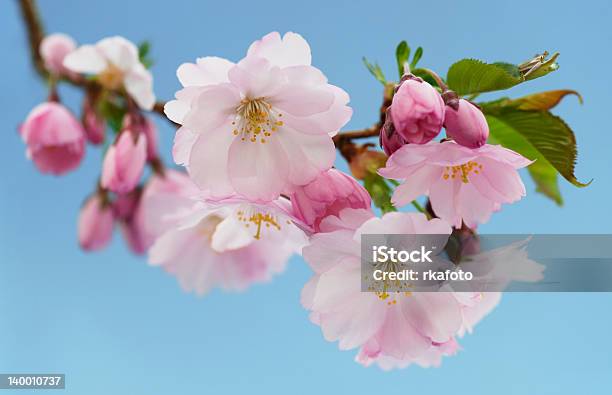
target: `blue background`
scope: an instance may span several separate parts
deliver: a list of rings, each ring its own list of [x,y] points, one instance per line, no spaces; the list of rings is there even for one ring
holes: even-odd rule
[[[79,205],[92,188],[100,167],[101,151],[90,148],[82,167],[61,179],[40,175],[27,159],[15,128],[31,108],[46,97],[45,88],[30,67],[23,27],[14,0],[0,4],[0,93],[0,128],[3,137],[0,155],[0,372],[66,372],[68,394],[93,394],[296,393],[366,392],[373,393],[547,394],[606,393],[612,383],[612,294],[506,294],[498,308],[461,342],[464,349],[458,356],[445,359],[440,369],[411,368],[387,373],[353,363],[354,352],[338,352],[336,344],[327,343],[299,304],[299,293],[311,273],[301,259],[292,259],[286,272],[269,284],[258,285],[241,294],[214,293],[202,299],[182,292],[173,278],[128,252],[117,235],[112,246],[98,254],[83,254],[76,244],[75,226]],[[583,107],[570,97],[555,110],[575,129],[579,146],[578,179],[595,179],[590,188],[578,189],[561,180],[565,205],[562,209],[535,192],[532,182],[525,180],[529,197],[497,214],[481,231],[497,233],[612,233],[609,64],[612,14],[608,1],[558,2],[421,2],[301,1],[213,2],[108,0],[104,1],[41,1],[41,11],[48,32],[66,32],[84,44],[118,33],[136,42],[147,39],[153,43],[155,89],[159,98],[170,98],[179,86],[174,73],[179,64],[207,54],[239,60],[251,41],[273,30],[300,32],[313,48],[313,61],[333,82],[349,92],[355,113],[347,128],[367,127],[376,120],[382,89],[361,64],[361,56],[380,62],[389,77],[395,77],[394,47],[402,38],[426,48],[422,63],[443,73],[451,63],[463,57],[520,62],[545,49],[561,52],[559,72],[510,90],[511,97],[546,89],[575,88],[585,96]],[[169,125],[158,118],[166,159],[170,150],[173,133]],[[78,112],[81,95],[66,86],[60,92],[66,103]]]

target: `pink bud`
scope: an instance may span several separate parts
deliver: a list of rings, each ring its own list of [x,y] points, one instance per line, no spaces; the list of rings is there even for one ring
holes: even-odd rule
[[[331,169],[320,174],[315,180],[308,184],[297,188],[290,197],[295,217],[306,225],[312,228],[315,232],[319,232],[319,225],[322,219],[330,215],[338,215],[340,211],[346,208],[352,208],[357,209],[362,208],[371,209],[371,198],[367,191],[354,179],[348,175],[335,169]]]
[[[27,155],[41,172],[60,175],[74,169],[80,164],[85,152],[85,136],[82,126],[69,110],[59,103],[55,102],[46,102],[40,104],[30,111],[26,119],[18,130],[27,146]]]
[[[124,118],[123,125],[123,129],[131,129],[137,132],[142,133],[146,136],[147,144],[147,159],[150,160],[158,157],[158,134],[156,126],[150,119],[145,117],[140,114],[135,115],[129,115]]]
[[[485,144],[489,134],[489,128],[485,117],[480,109],[465,99],[460,99],[457,110],[447,105],[444,124],[447,136],[453,139],[461,145],[471,148],[478,148]]]
[[[126,194],[122,194],[118,195],[113,203],[113,210],[115,218],[119,221],[120,229],[123,237],[131,251],[137,254],[143,254],[149,246],[144,241],[144,232],[142,229],[142,221],[139,214],[140,208],[139,208],[142,195],[142,188],[137,188]]]
[[[103,117],[100,116],[91,102],[88,98],[85,98],[83,105],[82,122],[89,142],[96,145],[100,144],[104,142],[106,127],[106,122]]]
[[[385,122],[380,132],[379,137],[379,144],[383,149],[385,153],[389,156],[398,149],[402,147],[406,142],[397,132],[393,124],[392,117],[391,109],[389,107],[386,112]]]
[[[120,226],[121,232],[130,250],[134,253],[140,255],[144,254],[147,250],[148,246],[144,241],[143,234],[138,222],[133,220],[122,222]]]
[[[45,67],[51,73],[58,75],[70,75],[75,74],[63,67],[63,63],[65,56],[76,49],[76,43],[72,38],[65,34],[57,33],[46,36],[42,41],[39,48],[39,52],[44,61]]]
[[[134,214],[139,203],[140,198],[142,193],[141,188],[137,188],[126,194],[118,194],[115,199],[113,203],[113,210],[115,218],[123,220],[127,220],[131,218]]]
[[[102,172],[101,183],[103,187],[120,194],[128,193],[135,188],[141,178],[146,160],[146,137],[141,134],[136,134],[129,130],[124,130],[119,136],[117,140],[108,150],[104,159]]]
[[[113,213],[111,207],[102,201],[98,194],[96,194],[88,198],[81,210],[78,222],[78,238],[80,246],[85,250],[90,251],[98,250],[106,246],[109,242],[111,238],[113,229]]]
[[[393,115],[393,123],[396,130],[406,142],[416,144],[425,144],[437,136],[441,130],[444,118],[444,103],[440,94],[428,83],[419,79],[413,78],[408,78],[399,87],[393,98],[391,108]]]

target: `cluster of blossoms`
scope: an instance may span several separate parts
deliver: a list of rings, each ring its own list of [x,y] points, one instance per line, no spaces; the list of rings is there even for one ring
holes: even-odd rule
[[[405,205],[422,195],[428,195],[434,214],[459,229],[464,222],[470,229],[488,221],[492,213],[500,209],[502,204],[516,202],[526,195],[525,188],[517,171],[532,162],[515,152],[498,145],[485,144],[490,132],[485,117],[478,107],[464,99],[459,99],[440,82],[443,94],[422,79],[409,74],[402,78],[387,112],[386,120],[380,134],[380,141],[386,153],[390,156],[385,167],[379,171],[382,176],[403,181],[391,197],[395,206]],[[433,142],[444,126],[448,138],[440,142]]]
[[[97,145],[103,142],[106,126],[97,109],[97,100],[108,92],[122,93],[128,110],[104,158],[98,190],[85,202],[79,222],[79,243],[87,250],[99,249],[109,242],[116,222],[134,252],[148,254],[149,262],[173,274],[185,290],[203,294],[215,287],[238,291],[283,271],[290,256],[301,252],[315,274],[302,290],[302,302],[328,341],[338,341],[341,349],[358,349],[357,361],[365,365],[376,364],[385,369],[417,364],[424,366],[438,365],[443,356],[454,354],[459,348],[457,341],[499,302],[499,293],[377,293],[360,291],[360,236],[367,233],[448,234],[464,225],[473,228],[484,222],[504,203],[513,203],[526,194],[517,170],[531,163],[518,154],[500,146],[486,144],[488,129],[485,117],[474,104],[437,89],[421,79],[407,74],[398,85],[379,137],[389,158],[379,174],[402,182],[393,195],[393,203],[399,207],[423,195],[429,197],[435,219],[424,214],[393,212],[378,218],[372,209],[370,194],[354,178],[332,167],[337,154],[333,138],[352,116],[348,93],[329,83],[323,73],[311,65],[311,53],[308,43],[297,33],[271,33],[250,45],[245,57],[236,63],[217,57],[205,57],[180,65],[176,73],[182,87],[164,109],[168,118],[179,125],[172,152],[175,163],[184,166],[187,172],[160,168],[155,127],[140,111],[153,108],[152,78],[138,58],[137,47],[118,36],[78,48],[65,36],[49,36],[40,48],[48,71],[57,78],[83,79],[82,74],[92,75],[103,90],[86,96],[82,123],[53,98],[34,109],[20,130],[30,156],[41,171],[61,174],[76,167],[84,154],[85,140]],[[140,182],[147,162],[155,170],[142,186]],[[444,127],[448,139],[434,141]]]
[[[73,39],[63,34],[53,34],[44,38],[40,46],[40,53],[50,80],[50,92],[48,101],[35,106],[18,130],[27,147],[26,154],[41,172],[62,175],[78,167],[84,157],[86,144],[101,145],[107,142],[99,185],[95,192],[85,202],[79,222],[79,243],[85,250],[94,250],[104,247],[110,241],[115,222],[119,224],[131,249],[139,254],[145,251],[133,218],[141,193],[139,186],[146,164],[158,163],[158,144],[157,129],[151,120],[145,117],[142,111],[151,110],[155,102],[151,74],[140,61],[136,45],[121,37],[112,37],[101,40],[97,44],[77,46]],[[71,111],[61,104],[56,86],[62,79],[86,86],[87,92],[83,101],[82,121],[77,120]],[[107,123],[100,109],[112,96],[124,93],[120,98],[125,101],[128,109],[122,119],[121,129],[111,136],[107,136]]]

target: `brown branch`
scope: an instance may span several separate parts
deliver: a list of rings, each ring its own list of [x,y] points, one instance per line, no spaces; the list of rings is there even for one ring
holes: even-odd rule
[[[23,19],[26,25],[32,61],[36,70],[42,77],[46,77],[48,74],[44,66],[44,62],[39,51],[40,44],[44,36],[44,31],[35,2],[35,0],[19,0],[20,7]]]

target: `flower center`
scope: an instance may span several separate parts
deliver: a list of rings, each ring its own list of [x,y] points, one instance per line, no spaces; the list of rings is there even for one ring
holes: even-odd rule
[[[380,301],[384,302],[389,306],[396,305],[399,297],[403,295],[406,297],[413,295],[409,288],[412,288],[412,284],[408,283],[406,285],[404,281],[385,279],[375,284],[375,286],[370,286],[369,290],[374,292]],[[377,262],[373,270],[380,270],[384,272],[397,272],[403,269],[402,265],[389,260],[382,262]],[[391,289],[395,289],[395,291],[391,291]]]
[[[98,75],[98,80],[102,86],[108,89],[115,90],[120,88],[123,82],[123,71],[113,64],[109,63],[106,69]]]
[[[479,174],[483,169],[483,165],[474,161],[470,161],[464,164],[456,166],[446,166],[442,176],[445,181],[449,179],[453,180],[460,176],[462,183],[469,183],[468,177],[470,173]]]
[[[245,227],[249,228],[253,227],[255,230],[254,238],[258,240],[262,237],[262,229],[271,229],[282,230],[278,218],[273,214],[259,211],[255,209],[241,209],[236,212],[239,221],[244,223]]]
[[[249,141],[254,143],[259,140],[262,143],[266,143],[266,138],[270,137],[274,133],[278,131],[278,127],[283,126],[283,121],[277,119],[282,118],[282,114],[275,111],[270,104],[266,102],[264,97],[252,99],[244,98],[236,109],[236,119],[231,123],[234,125],[233,134],[240,137],[242,141]]]

